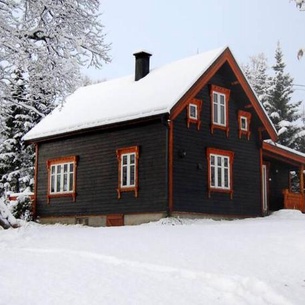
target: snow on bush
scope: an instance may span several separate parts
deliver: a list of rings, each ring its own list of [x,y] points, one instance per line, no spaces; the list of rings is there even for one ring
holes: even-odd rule
[[[18,219],[20,219],[26,221],[32,221],[33,219],[33,214],[32,201],[30,197],[29,196],[21,195],[17,198],[17,203],[13,206],[12,211],[13,215]]]

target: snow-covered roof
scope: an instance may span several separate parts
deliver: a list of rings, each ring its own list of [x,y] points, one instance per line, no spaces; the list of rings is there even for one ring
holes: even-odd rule
[[[106,125],[165,113],[169,113],[172,108],[207,70],[226,49],[228,47],[223,47],[214,50],[192,56],[152,70],[142,79],[135,81],[133,75],[80,88],[68,97],[63,105],[58,107],[24,136],[24,140],[29,141],[44,138]]]
[[[268,144],[277,149],[287,153],[292,156],[295,156],[295,159],[300,162],[303,163],[305,163],[305,154],[301,152],[297,151],[293,149],[277,143],[269,139],[270,140],[265,140],[264,143]],[[263,148],[265,149],[267,148],[264,144]],[[285,155],[286,157],[288,156],[286,155]]]
[[[134,75],[79,88],[71,95],[67,99],[62,107],[57,107],[51,114],[46,117],[24,136],[25,140],[37,139],[46,137],[105,125],[164,113],[168,113],[175,104],[190,88],[193,84],[210,66],[223,52],[227,48],[223,47],[207,52],[203,53],[151,70],[149,74],[138,81],[134,81]]]

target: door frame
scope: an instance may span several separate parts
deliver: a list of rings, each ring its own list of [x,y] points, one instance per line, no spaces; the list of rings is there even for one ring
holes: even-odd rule
[[[262,213],[264,216],[268,214],[269,208],[269,165],[267,162],[263,162],[261,170],[261,189],[262,207]]]

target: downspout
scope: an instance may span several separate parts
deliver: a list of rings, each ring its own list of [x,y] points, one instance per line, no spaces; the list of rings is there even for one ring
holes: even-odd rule
[[[168,139],[168,215],[171,215],[173,211],[173,122],[172,120],[168,120],[168,134],[169,132]]]
[[[264,184],[267,182],[263,181],[263,164],[264,166],[263,157],[263,150],[261,147],[259,151],[260,161],[260,172],[260,189],[261,207],[261,216],[266,216],[265,213],[268,213],[268,205],[267,207],[267,211],[264,210],[264,199],[265,201],[264,194],[264,190],[263,192]],[[265,179],[267,179],[266,176]]]
[[[35,163],[34,180],[34,192],[33,209],[33,218],[36,219],[37,215],[37,210],[36,205],[37,207],[37,198],[38,180],[38,166],[39,150],[38,143],[36,143],[35,146]]]

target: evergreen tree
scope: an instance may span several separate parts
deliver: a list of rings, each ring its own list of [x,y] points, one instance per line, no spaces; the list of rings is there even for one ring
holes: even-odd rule
[[[268,65],[267,59],[263,52],[255,56],[250,56],[250,62],[242,67],[251,85],[259,100],[264,106],[265,108],[269,107],[267,99],[267,94],[269,86],[270,79],[267,73]]]
[[[299,136],[302,130],[300,126],[301,116],[299,109],[301,102],[291,103],[291,96],[293,92],[293,79],[290,74],[285,72],[286,63],[283,60],[283,55],[279,42],[275,52],[275,64],[272,68],[274,72],[271,82],[271,85],[268,91],[268,106],[266,108],[273,123],[278,133],[280,144],[299,150],[302,150],[301,144],[302,138]]]
[[[99,68],[111,60],[108,55],[110,44],[105,43],[104,28],[100,21],[99,8],[100,0],[19,0],[0,0],[0,100],[1,104],[0,155],[0,182],[8,182],[13,190],[17,192],[30,185],[34,164],[34,148],[30,146],[25,146],[22,140],[23,135],[27,132],[69,94],[75,90],[80,84],[80,67],[87,65]]]
[[[34,154],[34,148],[31,146],[25,146],[24,142],[21,138],[35,125],[35,114],[36,114],[36,121],[39,116],[35,113],[32,114],[29,108],[22,107],[22,105],[27,103],[27,92],[25,81],[23,78],[21,69],[12,74],[12,82],[10,86],[12,98],[8,101],[4,100],[2,104],[2,124],[1,135],[2,141],[0,145],[0,180],[3,184],[8,183],[12,191],[18,192],[29,186],[31,186],[33,174]]]

